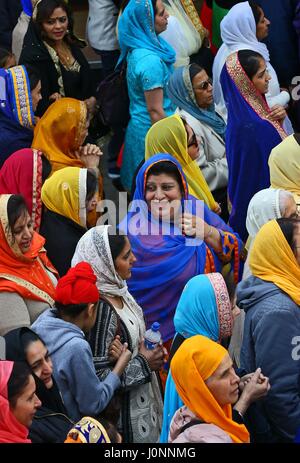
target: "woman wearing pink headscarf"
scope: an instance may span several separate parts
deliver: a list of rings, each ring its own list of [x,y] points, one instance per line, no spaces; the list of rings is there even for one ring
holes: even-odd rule
[[[34,379],[27,365],[21,362],[0,361],[0,443],[32,443],[28,438],[29,428],[38,407],[42,404],[34,392],[36,388]]]

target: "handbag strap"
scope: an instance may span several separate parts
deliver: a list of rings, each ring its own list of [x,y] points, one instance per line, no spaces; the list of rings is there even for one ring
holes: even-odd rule
[[[202,420],[198,419],[191,421],[188,423],[187,423],[181,428],[180,433],[180,434],[184,432],[187,429],[195,425],[201,424],[205,423]]]

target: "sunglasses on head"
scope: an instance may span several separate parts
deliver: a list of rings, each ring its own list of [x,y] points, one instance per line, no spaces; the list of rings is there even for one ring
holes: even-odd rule
[[[202,82],[200,82],[200,83],[197,87],[193,87],[195,91],[196,90],[207,90],[210,84],[211,87],[213,82],[211,78],[208,78],[208,79]]]

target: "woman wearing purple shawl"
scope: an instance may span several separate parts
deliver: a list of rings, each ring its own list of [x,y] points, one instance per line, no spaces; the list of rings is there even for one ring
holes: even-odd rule
[[[271,78],[267,71],[265,59],[258,53],[250,50],[243,50],[233,53],[228,57],[221,73],[221,84],[228,112],[228,118],[226,134],[226,151],[229,173],[228,193],[231,209],[229,223],[245,242],[247,238],[246,219],[248,204],[255,193],[270,186],[270,177],[268,163],[268,159],[272,149],[280,143],[287,135],[282,126],[286,113],[283,107],[277,105],[270,109],[266,101],[265,95],[268,90],[268,84]]]
[[[201,201],[189,195],[186,179],[179,163],[170,154],[157,154],[149,159],[140,169],[136,178],[136,190],[127,216],[120,225],[120,229],[126,232],[130,241],[132,250],[137,260],[132,270],[132,276],[128,283],[129,290],[144,312],[147,328],[155,321],[160,322],[162,336],[165,343],[173,338],[175,332],[173,319],[178,300],[187,281],[195,275],[212,272],[221,271],[224,264],[231,263],[235,278],[238,279],[239,256],[241,245],[240,237]],[[169,347],[170,342],[164,345]]]

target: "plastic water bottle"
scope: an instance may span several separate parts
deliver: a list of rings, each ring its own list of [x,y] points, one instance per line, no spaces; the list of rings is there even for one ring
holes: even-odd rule
[[[159,333],[160,323],[156,322],[155,322],[151,325],[151,328],[146,331],[144,337],[144,343],[146,348],[150,350],[156,348],[159,344],[162,338],[160,331]]]

